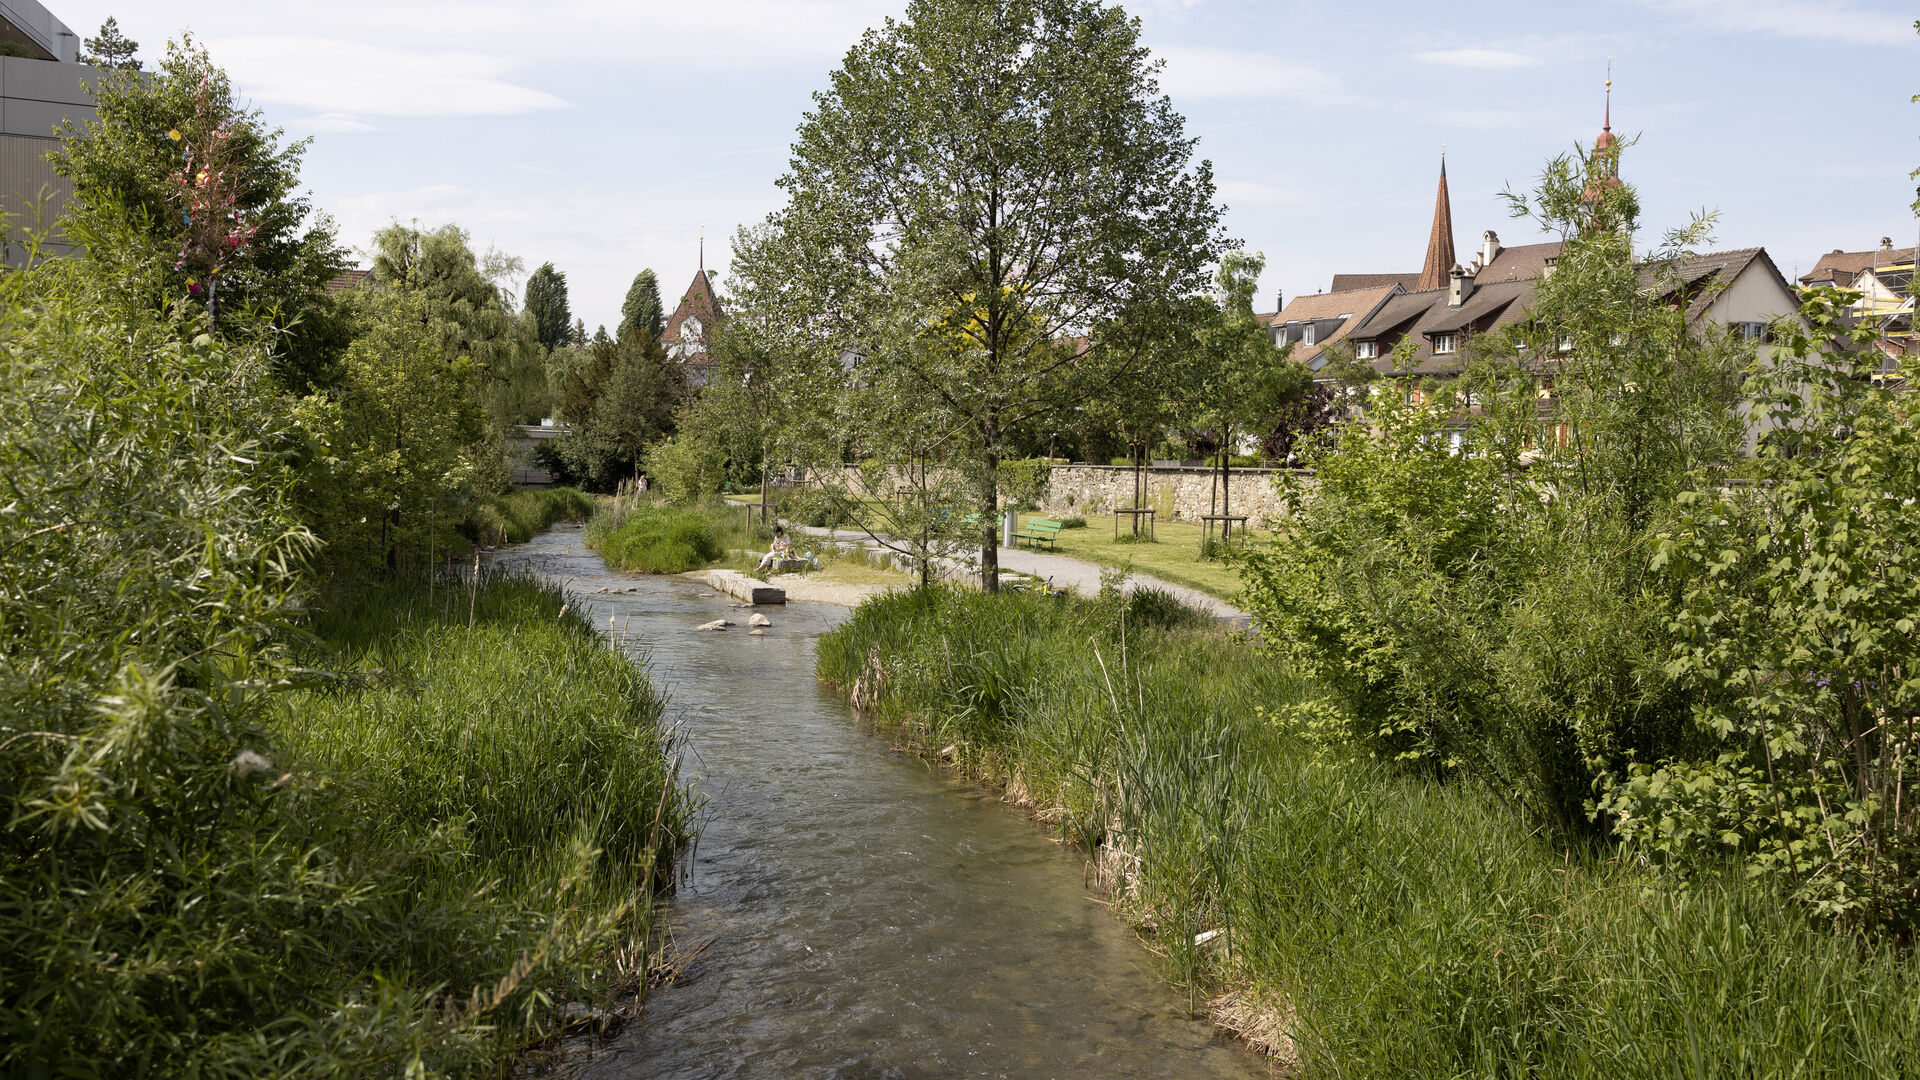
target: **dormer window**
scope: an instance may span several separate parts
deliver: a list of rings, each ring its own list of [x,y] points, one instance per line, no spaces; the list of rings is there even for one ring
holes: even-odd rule
[[[1561,335],[1557,341],[1557,350],[1563,353],[1572,351],[1573,347],[1573,340],[1571,335]]]
[[[1453,333],[1442,333],[1433,335],[1433,352],[1437,355],[1443,355],[1455,352],[1457,345],[1457,336]]]
[[[1369,340],[1356,342],[1355,355],[1357,359],[1368,360],[1376,358],[1377,354],[1376,342]]]
[[[1309,322],[1303,328],[1301,341],[1303,345],[1310,346],[1316,344],[1316,332],[1317,328],[1316,324]]]

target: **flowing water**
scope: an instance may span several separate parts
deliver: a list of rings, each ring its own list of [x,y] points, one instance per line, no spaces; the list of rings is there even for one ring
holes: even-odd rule
[[[1187,1015],[1186,995],[1157,978],[1154,958],[1092,897],[1079,853],[1055,844],[1022,814],[965,782],[944,777],[860,727],[842,701],[814,679],[814,640],[847,616],[845,609],[806,603],[763,609],[775,623],[763,637],[747,635],[745,613],[702,583],[615,573],[582,546],[580,530],[560,528],[510,552],[584,596],[590,617],[650,670],[682,729],[684,773],[705,797],[697,852],[669,908],[667,926],[681,949],[707,944],[677,984],[655,990],[638,1020],[572,1062],[566,1075],[585,1078],[1257,1077],[1268,1073],[1261,1059]],[[730,615],[743,625],[723,633],[695,633],[693,626]]]

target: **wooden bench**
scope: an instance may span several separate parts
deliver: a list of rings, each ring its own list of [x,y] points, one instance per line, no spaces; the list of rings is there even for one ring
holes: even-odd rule
[[[1062,522],[1050,519],[1035,518],[1028,521],[1024,531],[1016,533],[1016,539],[1029,541],[1037,549],[1040,543],[1045,542],[1050,550],[1054,550],[1058,536],[1064,527]]]

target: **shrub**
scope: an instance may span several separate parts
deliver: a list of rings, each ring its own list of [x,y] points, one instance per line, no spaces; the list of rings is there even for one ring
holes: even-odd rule
[[[1088,527],[1087,519],[1083,516],[1078,514],[1074,514],[1061,519],[1061,525],[1062,529],[1080,529]]]
[[[618,518],[611,515],[596,517],[589,525],[585,541],[617,569],[658,574],[681,573],[706,566],[724,555],[713,524],[706,516],[692,510],[641,506]]]

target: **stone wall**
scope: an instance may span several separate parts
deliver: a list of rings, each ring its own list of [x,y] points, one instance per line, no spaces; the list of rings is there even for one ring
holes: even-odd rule
[[[1059,514],[1110,512],[1115,506],[1132,506],[1135,478],[1131,466],[1067,465],[1053,467],[1046,510]],[[1142,504],[1156,508],[1161,519],[1194,521],[1211,512],[1218,470],[1185,466],[1152,466],[1143,470],[1145,495]],[[1276,476],[1291,470],[1244,468],[1229,469],[1231,513],[1248,516],[1256,526],[1265,519],[1285,514],[1284,495],[1273,486]]]

